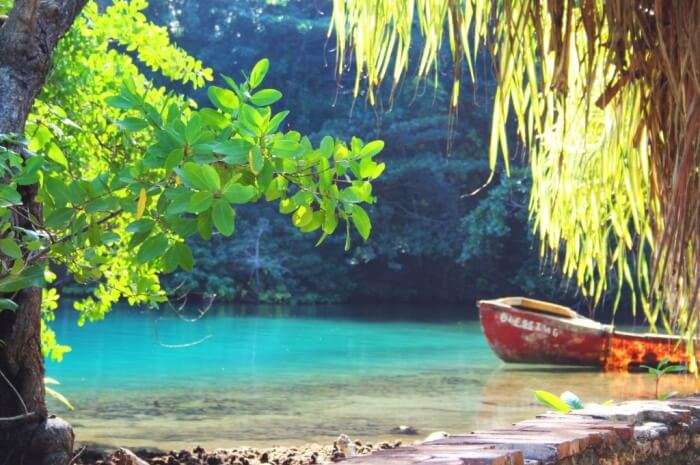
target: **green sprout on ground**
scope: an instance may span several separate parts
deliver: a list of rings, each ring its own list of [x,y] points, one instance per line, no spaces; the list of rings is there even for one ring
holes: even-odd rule
[[[661,380],[666,374],[677,373],[683,373],[687,372],[687,367],[679,364],[672,364],[669,359],[665,358],[660,361],[656,367],[653,367],[645,365],[641,365],[641,368],[646,369],[650,375],[655,376],[655,398],[658,400],[666,400],[677,395],[676,390],[666,394],[660,394],[660,386]]]

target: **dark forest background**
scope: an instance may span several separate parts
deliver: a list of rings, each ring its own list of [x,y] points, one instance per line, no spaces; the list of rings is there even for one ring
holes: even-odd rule
[[[529,181],[524,156],[515,156],[511,177],[498,174],[489,186],[475,195],[468,195],[488,179],[487,147],[494,82],[488,55],[481,56],[477,63],[478,83],[463,89],[452,149],[447,153],[448,91],[452,76],[447,57],[436,89],[432,79],[428,82],[409,81],[397,90],[391,102],[385,91],[380,108],[370,108],[363,97],[352,98],[353,69],[341,80],[336,80],[334,38],[327,39],[331,2],[319,0],[152,0],[148,15],[153,21],[168,27],[178,44],[219,73],[238,77],[263,56],[272,61],[266,84],[285,93],[279,108],[291,110],[287,125],[318,138],[325,133],[345,138],[356,135],[366,140],[381,138],[387,143],[381,159],[388,165],[384,175],[374,183],[378,203],[370,210],[374,230],[368,243],[354,243],[351,251],[343,252],[343,237],[336,237],[315,248],[315,238],[299,234],[287,217],[276,213],[274,205],[259,204],[238,210],[237,232],[230,240],[219,236],[208,243],[193,243],[197,262],[194,274],[180,273],[165,278],[168,286],[198,297],[216,293],[218,302],[317,304],[366,302],[472,304],[478,299],[506,295],[525,295],[576,304],[576,295],[551,268],[541,265],[536,237],[532,235],[527,212]],[[203,92],[191,96],[202,104],[207,101]]]

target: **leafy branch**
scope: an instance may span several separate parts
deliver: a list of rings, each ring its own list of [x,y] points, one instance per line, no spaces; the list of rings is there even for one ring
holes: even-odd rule
[[[7,178],[0,188],[0,245],[6,265],[0,275],[0,292],[13,292],[28,287],[45,285],[44,260],[66,265],[78,281],[100,280],[106,271],[102,267],[117,250],[123,250],[130,266],[148,266],[164,274],[178,269],[192,270],[194,259],[186,240],[197,234],[207,240],[215,233],[230,237],[235,231],[236,206],[263,200],[279,203],[279,212],[291,215],[292,224],[305,233],[320,231],[320,242],[335,231],[340,221],[346,222],[346,245],[350,245],[350,224],[367,241],[372,223],[362,205],[374,203],[371,181],[383,173],[385,165],[372,159],[384,148],[381,141],[364,142],[354,137],[350,144],[325,136],[317,147],[297,131],[280,132],[279,128],[289,112],[273,113],[271,106],[283,96],[276,89],[259,89],[270,66],[265,58],[255,65],[244,82],[238,83],[224,75],[227,88],[211,86],[207,93],[213,106],[197,110],[172,97],[157,107],[149,101],[148,88],[140,89],[134,80],[126,80],[117,94],[107,99],[107,103],[122,114],[115,124],[126,139],[146,141],[144,155],[116,160],[114,168],[86,179],[53,140],[50,125],[36,123],[27,147],[41,151],[24,159],[11,150],[3,150],[1,161]],[[27,216],[31,229],[12,228],[11,216],[25,213],[18,186],[37,184],[43,207],[43,218]]]

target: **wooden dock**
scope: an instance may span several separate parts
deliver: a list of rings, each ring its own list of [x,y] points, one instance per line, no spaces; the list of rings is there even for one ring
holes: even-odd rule
[[[425,443],[376,452],[370,455],[351,458],[342,462],[348,465],[605,465],[700,465],[700,396],[668,401],[635,401],[605,406],[593,405],[566,415],[549,413],[504,428],[460,434]]]

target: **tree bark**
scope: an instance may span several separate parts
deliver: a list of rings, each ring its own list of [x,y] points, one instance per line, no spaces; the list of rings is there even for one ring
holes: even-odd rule
[[[17,312],[0,311],[0,340],[4,341],[0,349],[0,465],[21,463],[48,465],[67,464],[72,456],[73,434],[68,424],[59,419],[48,417],[44,396],[44,366],[40,343],[41,290],[37,288],[22,290],[15,298],[19,305]],[[52,52],[60,39],[70,27],[87,0],[16,0],[7,18],[0,23],[0,134],[23,134],[28,115],[50,69]],[[15,226],[32,228],[27,216],[41,219],[41,205],[36,200],[37,186],[24,186],[19,190],[24,203],[12,220]]]

